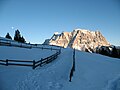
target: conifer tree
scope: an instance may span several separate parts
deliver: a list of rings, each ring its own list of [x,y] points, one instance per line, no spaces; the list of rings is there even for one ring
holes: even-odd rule
[[[25,43],[26,42],[23,36],[22,36],[20,41],[23,43]]]
[[[14,40],[20,42],[25,43],[25,40],[23,36],[21,37],[20,31],[18,30],[16,30],[15,33]]]
[[[112,50],[112,57],[116,57],[117,58],[118,57],[118,53],[116,47],[114,46]]]
[[[16,30],[15,33],[14,40],[20,42],[21,35],[20,34],[19,30]]]
[[[99,53],[100,53],[100,54],[109,56],[108,51],[107,53],[107,49],[106,51],[103,47]]]
[[[13,40],[12,39],[12,38],[8,32],[5,37],[6,38]]]

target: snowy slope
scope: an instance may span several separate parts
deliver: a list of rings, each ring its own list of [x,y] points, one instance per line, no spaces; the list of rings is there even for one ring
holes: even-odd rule
[[[120,90],[120,60],[96,54],[81,52],[76,50],[76,62],[75,67],[76,65],[74,76],[73,74],[72,82],[69,82],[69,76],[70,70],[72,66],[72,58],[73,50],[68,48],[66,49],[62,49],[62,52],[57,59],[53,62],[43,67],[39,67],[34,70],[33,70],[30,68],[26,67],[6,66],[0,66],[0,90]],[[0,52],[2,48],[1,46],[0,50]],[[33,52],[36,53],[37,53],[37,51]],[[46,52],[49,53],[50,55],[50,52]],[[4,50],[6,50],[5,47]],[[25,51],[24,49],[23,52]],[[40,52],[41,54],[41,49]]]
[[[115,59],[108,57],[100,55],[88,53],[84,52],[76,51],[76,70],[73,78],[72,83],[68,84],[65,88],[64,90],[78,90],[82,89],[80,90],[120,90],[120,61],[119,59]],[[113,81],[115,81],[115,79],[117,83],[118,82],[116,85]],[[117,84],[118,84],[118,85],[117,89],[116,88]]]
[[[70,51],[62,53],[60,57],[58,58],[59,59],[50,64],[44,67],[36,68],[38,69],[33,70],[30,68],[26,67],[22,67],[8,66],[9,67],[4,66],[0,66],[0,90],[36,90],[42,88],[43,90],[47,90],[51,89],[52,90],[52,88],[56,89],[57,88],[62,88],[63,85],[61,84],[66,81],[67,81],[68,77],[69,70],[71,67],[71,63],[72,59],[71,58],[72,54],[71,49]],[[63,57],[65,57],[66,60],[65,61]],[[65,56],[69,54],[70,56]],[[64,69],[64,70],[61,69],[65,68]],[[55,85],[53,85],[54,82]],[[71,60],[69,60],[70,58]],[[51,85],[52,84],[52,87]]]

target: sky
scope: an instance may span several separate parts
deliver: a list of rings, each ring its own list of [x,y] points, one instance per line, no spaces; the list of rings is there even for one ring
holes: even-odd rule
[[[45,39],[51,38],[55,31],[60,33],[64,31],[69,32],[70,32],[77,28],[85,29],[93,31],[100,31],[111,44],[120,46],[120,0],[0,0],[0,36],[4,37],[8,31],[13,38],[14,36],[15,30],[18,29],[25,38],[27,42],[36,43],[43,43]]]

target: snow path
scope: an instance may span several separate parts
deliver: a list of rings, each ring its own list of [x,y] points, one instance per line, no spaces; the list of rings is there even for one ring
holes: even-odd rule
[[[16,84],[17,87],[13,90],[61,90],[65,85],[65,83],[69,81],[69,74],[72,64],[72,56],[73,50],[70,49],[69,51],[65,50],[62,50],[62,52],[58,58],[53,62],[43,67],[38,68],[29,72],[25,77],[25,78],[22,79],[24,80],[19,80]],[[64,59],[65,57],[65,61]]]

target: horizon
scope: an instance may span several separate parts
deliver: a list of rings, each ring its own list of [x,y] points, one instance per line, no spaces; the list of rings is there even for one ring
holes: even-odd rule
[[[42,43],[47,39],[51,38],[55,31],[60,33],[64,31],[66,32],[70,32],[77,28],[93,31],[99,30],[109,43],[115,45],[120,46],[119,34],[120,32],[120,9],[119,11],[120,5],[120,1],[118,0],[73,0],[50,0],[52,1],[46,0],[35,0],[37,1],[29,0],[8,0],[10,1],[5,0],[1,0],[0,3],[0,30],[0,36],[3,37],[9,32],[13,39],[15,31],[17,28],[21,33],[21,35],[25,38],[27,42],[36,43]]]

